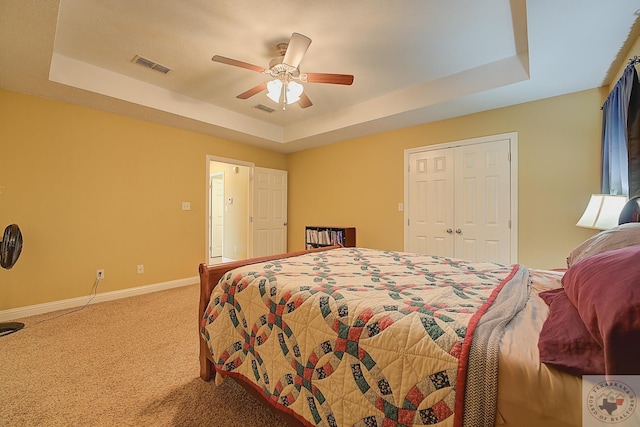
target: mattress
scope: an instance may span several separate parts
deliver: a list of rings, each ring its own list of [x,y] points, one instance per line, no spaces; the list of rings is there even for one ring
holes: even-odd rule
[[[529,271],[532,284],[532,291],[529,299],[523,310],[517,314],[507,327],[501,342],[499,355],[498,404],[496,419],[496,426],[535,427],[539,426],[560,427],[581,426],[581,378],[559,371],[540,362],[537,338],[549,313],[548,305],[537,295],[541,292],[561,287],[562,272],[531,269]]]

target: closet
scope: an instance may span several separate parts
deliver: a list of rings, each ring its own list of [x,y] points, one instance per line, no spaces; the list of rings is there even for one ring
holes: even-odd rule
[[[405,251],[439,256],[462,258],[475,261],[487,261],[505,264],[515,263],[517,258],[517,133],[504,134],[405,150]]]

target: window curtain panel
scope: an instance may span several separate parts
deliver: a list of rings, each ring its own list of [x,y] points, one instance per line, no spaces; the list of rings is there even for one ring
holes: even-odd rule
[[[627,129],[627,143],[628,159],[629,181],[629,197],[640,196],[640,83],[635,68],[633,68],[634,77],[633,75],[632,89],[628,108]]]
[[[637,80],[637,73],[634,66],[636,61],[634,59],[625,69],[622,76],[609,95],[602,108],[603,114],[602,151],[602,193],[624,195],[629,196],[630,192],[629,183],[629,167],[628,138],[627,132],[629,105],[634,84]]]

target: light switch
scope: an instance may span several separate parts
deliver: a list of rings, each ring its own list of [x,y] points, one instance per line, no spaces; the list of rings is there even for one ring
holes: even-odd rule
[[[397,208],[399,212],[402,212],[404,209],[403,203],[398,203]]]
[[[190,202],[182,202],[182,210],[188,211],[189,209],[190,211]]]

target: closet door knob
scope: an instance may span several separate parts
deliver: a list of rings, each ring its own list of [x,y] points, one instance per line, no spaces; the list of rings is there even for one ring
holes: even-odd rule
[[[449,228],[445,231],[449,234],[452,234],[453,233],[453,229],[452,228]]]
[[[459,228],[457,229],[456,230],[457,235],[458,234],[462,234],[462,230]]]

